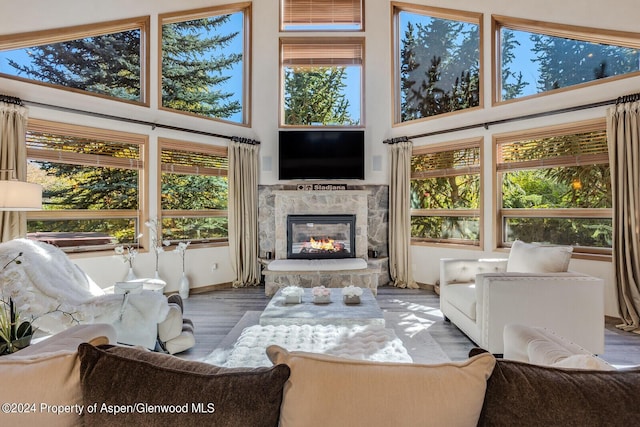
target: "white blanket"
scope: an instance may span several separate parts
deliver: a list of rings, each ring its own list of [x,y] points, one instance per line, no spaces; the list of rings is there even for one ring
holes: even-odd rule
[[[156,334],[157,324],[166,318],[169,309],[166,297],[160,293],[148,291],[138,294],[129,295],[128,301],[122,312],[124,295],[107,294],[98,286],[58,248],[47,244],[26,239],[16,239],[0,244],[0,269],[21,252],[21,264],[11,263],[0,273],[0,285],[3,300],[12,298],[23,318],[35,317],[34,326],[45,332],[54,334],[77,323],[104,323],[113,324],[118,329],[140,331],[143,335]]]

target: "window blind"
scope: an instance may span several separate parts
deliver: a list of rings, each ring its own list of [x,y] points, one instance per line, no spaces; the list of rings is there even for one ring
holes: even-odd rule
[[[363,0],[281,0],[282,24],[283,29],[292,26],[319,25],[324,25],[331,26],[332,24],[351,25],[362,27],[362,6]]]
[[[282,40],[282,64],[285,66],[338,66],[361,65],[363,61],[363,46],[361,41],[329,40],[318,41],[316,38],[315,41],[287,40]]]

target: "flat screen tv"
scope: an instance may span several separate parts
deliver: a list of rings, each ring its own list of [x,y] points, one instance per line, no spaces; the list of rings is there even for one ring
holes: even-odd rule
[[[300,179],[353,179],[364,180],[364,130],[284,130],[279,132],[279,179],[283,180]]]

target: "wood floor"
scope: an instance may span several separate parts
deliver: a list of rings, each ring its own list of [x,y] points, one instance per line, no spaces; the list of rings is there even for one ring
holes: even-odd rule
[[[197,345],[195,347],[176,356],[191,360],[196,360],[204,357],[211,353],[247,311],[263,311],[270,299],[264,295],[264,286],[252,288],[228,289],[216,290],[200,294],[193,294],[184,301],[184,316],[194,321]],[[377,301],[384,311],[415,312],[416,322],[421,322],[423,327],[427,324],[429,332],[452,360],[463,360],[467,358],[469,350],[476,345],[452,324],[444,321],[439,310],[439,296],[432,291],[419,289],[413,290],[385,286],[378,289]],[[621,331],[616,328],[613,319],[608,319],[606,323],[605,342],[605,352],[601,357],[614,365],[621,366],[640,365],[640,335]]]

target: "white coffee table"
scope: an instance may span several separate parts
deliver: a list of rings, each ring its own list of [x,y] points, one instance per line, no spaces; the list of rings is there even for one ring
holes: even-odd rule
[[[363,289],[360,304],[344,304],[341,288],[331,288],[331,302],[327,304],[314,304],[310,288],[304,288],[305,293],[300,304],[286,304],[280,290],[274,295],[260,317],[260,325],[329,325],[344,326],[385,325],[383,313],[370,289]]]

